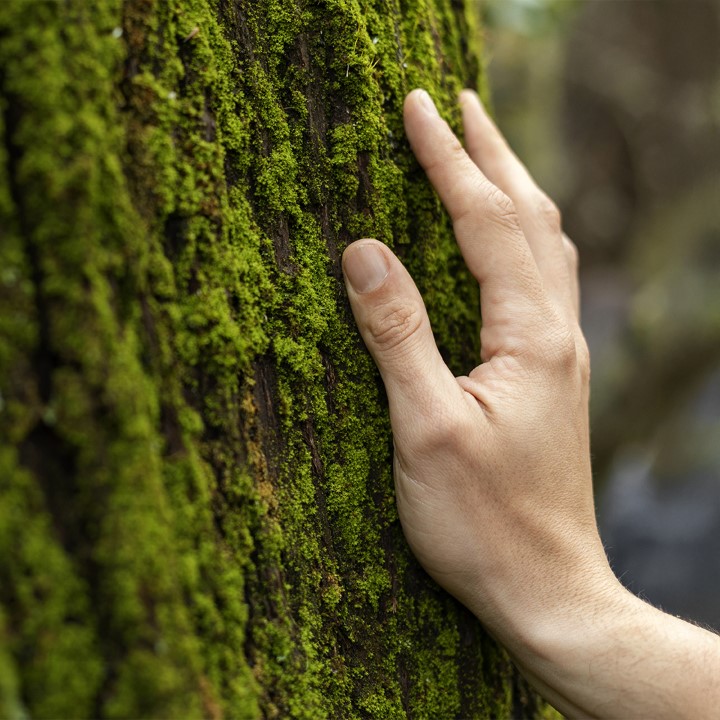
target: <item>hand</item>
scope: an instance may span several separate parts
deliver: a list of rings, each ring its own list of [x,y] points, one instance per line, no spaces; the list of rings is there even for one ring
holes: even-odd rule
[[[578,323],[577,252],[561,230],[559,212],[528,175],[484,111],[475,93],[461,94],[467,154],[424,91],[410,93],[405,104],[406,131],[415,154],[451,215],[458,243],[468,267],[480,284],[482,317],[482,364],[456,379],[444,363],[435,344],[424,304],[410,276],[390,250],[374,240],[362,240],[348,247],[343,258],[350,300],[360,331],[379,368],[387,389],[395,447],[395,482],[400,519],[410,547],[431,576],[475,612],[497,634],[507,637],[507,628],[522,627],[530,614],[536,620],[561,606],[565,595],[578,591],[562,582],[562,578],[605,581],[611,577],[596,528],[589,456],[588,407],[589,362],[587,348]]]
[[[625,591],[611,572],[597,530],[592,496],[588,425],[589,357],[578,321],[577,251],[562,233],[559,214],[515,157],[473,93],[461,94],[467,153],[437,112],[427,93],[413,91],[405,102],[405,124],[410,143],[452,218],[459,248],[480,286],[482,363],[463,377],[454,377],[438,353],[423,301],[411,277],[390,250],[373,239],[350,244],[342,257],[349,297],[359,329],[380,370],[387,391],[395,446],[394,471],[399,516],[410,547],[430,575],[474,612],[503,644],[536,687],[565,714],[619,717],[698,717],[720,704],[720,640],[712,634],[655,610]]]

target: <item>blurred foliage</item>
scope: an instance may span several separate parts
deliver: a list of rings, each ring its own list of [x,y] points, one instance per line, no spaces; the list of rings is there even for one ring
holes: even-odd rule
[[[485,26],[491,29],[496,28],[513,31],[527,36],[535,34],[552,33],[566,19],[568,12],[578,8],[582,0],[480,0],[485,18]]]

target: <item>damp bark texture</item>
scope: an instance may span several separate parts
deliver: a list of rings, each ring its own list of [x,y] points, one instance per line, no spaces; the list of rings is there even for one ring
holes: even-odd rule
[[[350,240],[377,237],[401,255],[422,289],[444,357],[456,372],[466,372],[478,356],[477,290],[463,268],[447,217],[409,151],[401,121],[402,98],[415,86],[427,87],[456,127],[455,94],[479,83],[478,28],[463,0],[3,0],[0,14],[0,716],[13,718],[88,717],[507,718],[547,713],[476,621],[423,573],[404,543],[393,500],[390,429],[382,383],[353,325],[338,260]]]

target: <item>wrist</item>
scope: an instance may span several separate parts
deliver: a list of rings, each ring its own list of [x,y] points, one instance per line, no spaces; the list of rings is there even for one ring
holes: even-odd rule
[[[543,667],[564,671],[580,660],[583,653],[594,654],[605,638],[614,633],[619,624],[635,616],[644,604],[624,588],[608,567],[607,573],[600,570],[592,576],[583,578],[581,586],[564,589],[565,595],[551,604],[541,603],[537,612],[527,612],[510,627],[505,645],[520,665],[536,668]]]
[[[627,637],[638,624],[637,617],[647,606],[623,588],[608,566],[585,574],[579,586],[562,588],[562,595],[548,603],[541,599],[531,608],[519,615],[496,636],[505,647],[523,674],[548,701],[565,715],[571,717],[594,715],[590,710],[594,702],[585,702],[583,688],[592,684],[596,665],[600,658],[614,658],[620,642]]]
[[[606,622],[633,597],[619,582],[610,567],[595,525],[571,532],[556,525],[531,532],[526,527],[524,536],[532,540],[522,548],[514,548],[491,567],[483,566],[468,606],[494,636],[518,659],[525,655],[543,657],[570,634],[581,632],[588,625],[601,625]]]

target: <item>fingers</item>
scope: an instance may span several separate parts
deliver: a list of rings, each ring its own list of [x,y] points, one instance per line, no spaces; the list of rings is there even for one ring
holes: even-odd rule
[[[378,367],[386,387],[392,414],[404,408],[405,412],[426,413],[429,418],[447,403],[450,397],[461,392],[437,348],[423,301],[414,282],[405,268],[389,249],[376,240],[361,240],[349,245],[343,256],[343,269],[352,310],[362,336]],[[398,426],[402,433],[402,427],[410,425],[407,421]]]
[[[487,177],[493,183],[511,198],[517,209],[521,226],[536,263],[545,288],[549,295],[566,315],[576,317],[573,289],[567,261],[567,251],[563,239],[560,214],[555,205],[536,184],[525,167],[511,150],[504,138],[484,109],[476,93],[466,90],[460,94],[466,143],[469,155]]]
[[[537,323],[537,308],[542,298],[542,284],[532,254],[524,237],[512,201],[489,181],[467,154],[449,127],[440,117],[427,93],[417,90],[410,93],[405,103],[405,127],[412,148],[452,218],[458,243],[469,269],[480,283],[483,309],[483,347],[487,345],[486,338],[491,342],[510,341],[514,330],[522,335],[522,327]],[[492,353],[505,349],[498,345]]]

